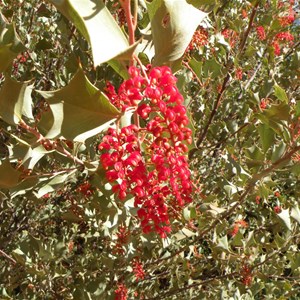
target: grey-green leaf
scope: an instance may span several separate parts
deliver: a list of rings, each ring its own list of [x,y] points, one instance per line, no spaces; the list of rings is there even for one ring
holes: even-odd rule
[[[289,209],[285,209],[287,210],[282,210],[282,212],[278,214],[278,216],[283,222],[288,229],[289,230],[291,230],[291,224],[289,212]]]
[[[102,1],[95,1],[87,0],[83,1],[73,0],[50,0],[50,2],[54,4],[60,12],[68,18],[78,29],[91,45],[94,62],[95,66],[99,65],[112,59],[120,56],[120,59],[130,58],[135,48],[129,46],[127,38],[121,30],[111,14]]]
[[[55,91],[38,91],[43,97],[49,101],[51,111],[45,113],[42,117],[39,127],[40,131],[48,138],[57,138],[62,137],[68,140],[83,142],[88,138],[94,136],[107,128],[111,122],[115,121],[120,112],[110,103],[109,99],[88,80],[80,68],[67,86]]]
[[[32,97],[31,99],[32,86],[28,86],[28,84],[15,81],[9,77],[7,77],[0,91],[0,117],[6,122],[10,124],[18,124],[21,120],[23,115],[33,120],[32,109]]]
[[[17,185],[20,181],[20,176],[22,173],[13,168],[10,163],[9,160],[4,160],[0,166],[0,188],[11,188]]]
[[[20,40],[17,34],[13,25],[12,24],[8,24],[6,20],[0,11],[0,73],[6,70],[12,62],[13,60],[18,54],[26,49]]]
[[[150,17],[152,33],[155,51],[154,64],[159,65],[174,62],[182,57],[197,27],[208,14],[199,10],[192,5],[187,3],[185,0],[155,0],[150,3],[147,3],[149,17]]]

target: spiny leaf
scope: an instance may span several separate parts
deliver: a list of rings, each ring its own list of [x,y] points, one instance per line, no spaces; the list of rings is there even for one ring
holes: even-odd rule
[[[13,60],[18,54],[26,49],[21,42],[17,34],[13,25],[12,24],[8,24],[6,20],[0,11],[0,73],[6,70],[12,62]]]
[[[268,125],[264,124],[259,124],[258,127],[259,135],[260,133],[260,138],[262,146],[264,153],[268,152],[267,151],[274,142],[275,139],[274,132]]]
[[[210,12],[216,4],[216,0],[187,0],[187,3],[189,3],[196,7],[197,8],[202,10],[206,12]]]
[[[68,18],[78,29],[91,45],[94,62],[95,66],[99,65],[112,59],[118,57],[121,59],[129,59],[134,51],[136,44],[130,47],[127,39],[116,22],[111,14],[102,1],[93,1],[63,0],[50,0],[50,2],[54,4],[60,12]]]
[[[281,101],[285,103],[288,103],[288,98],[286,93],[283,88],[282,89],[279,85],[275,84],[274,87],[274,93],[277,98]]]
[[[31,99],[32,86],[28,86],[28,84],[15,81],[9,77],[7,77],[0,91],[0,115],[4,121],[10,124],[18,124],[21,120],[23,115],[33,120],[32,109],[32,97]]]
[[[63,137],[68,140],[83,142],[88,138],[93,136],[99,133],[107,127],[120,113],[110,102],[104,94],[93,85],[90,82],[86,77],[80,68],[67,86],[61,89],[54,91],[38,91],[43,97],[49,101],[51,110],[43,115],[38,128],[44,133],[45,133],[47,138],[54,138]]]
[[[287,210],[282,210],[282,212],[278,214],[278,216],[283,222],[288,229],[288,230],[292,230],[291,225],[290,217],[289,213],[289,209],[285,209]]]
[[[189,4],[184,0],[155,0],[150,3],[147,3],[148,11],[151,23],[152,33],[155,50],[154,65],[160,65],[165,63],[174,62],[181,58],[190,42],[197,27],[200,23],[207,15],[207,13],[201,11]]]
[[[11,188],[17,185],[20,181],[20,176],[22,173],[13,168],[10,163],[9,160],[4,160],[0,166],[0,188]]]
[[[300,224],[300,211],[298,206],[296,206],[292,208],[291,211],[291,217],[294,219]]]

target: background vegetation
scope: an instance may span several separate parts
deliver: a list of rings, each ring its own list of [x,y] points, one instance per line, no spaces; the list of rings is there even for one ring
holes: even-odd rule
[[[300,184],[300,93],[299,1],[259,0],[248,1],[198,0],[107,1],[41,0],[2,0],[0,4],[0,189],[0,299],[300,299],[300,212],[299,208]],[[189,164],[193,183],[192,202],[171,214],[171,232],[164,238],[155,232],[144,233],[131,196],[122,201],[112,190],[100,160],[102,152],[98,148],[108,126],[134,123],[129,112],[121,112],[109,102],[107,81],[117,89],[129,76],[127,70],[132,63],[142,70],[150,65],[171,67],[188,111],[194,142],[189,147]]]

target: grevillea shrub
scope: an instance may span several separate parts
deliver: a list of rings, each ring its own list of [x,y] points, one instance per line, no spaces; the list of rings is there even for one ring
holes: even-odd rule
[[[1,0],[0,8],[0,299],[68,299],[72,300],[189,299],[300,299],[299,281],[300,277],[299,231],[300,221],[300,91],[299,0],[260,0],[238,1],[216,0]]]

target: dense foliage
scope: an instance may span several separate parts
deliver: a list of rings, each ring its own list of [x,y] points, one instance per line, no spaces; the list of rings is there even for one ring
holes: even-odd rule
[[[213,0],[96,0],[50,0],[2,0],[0,4],[0,152],[0,299],[300,299],[300,211],[299,207],[300,189],[300,26],[298,1],[264,0],[237,1]]]

